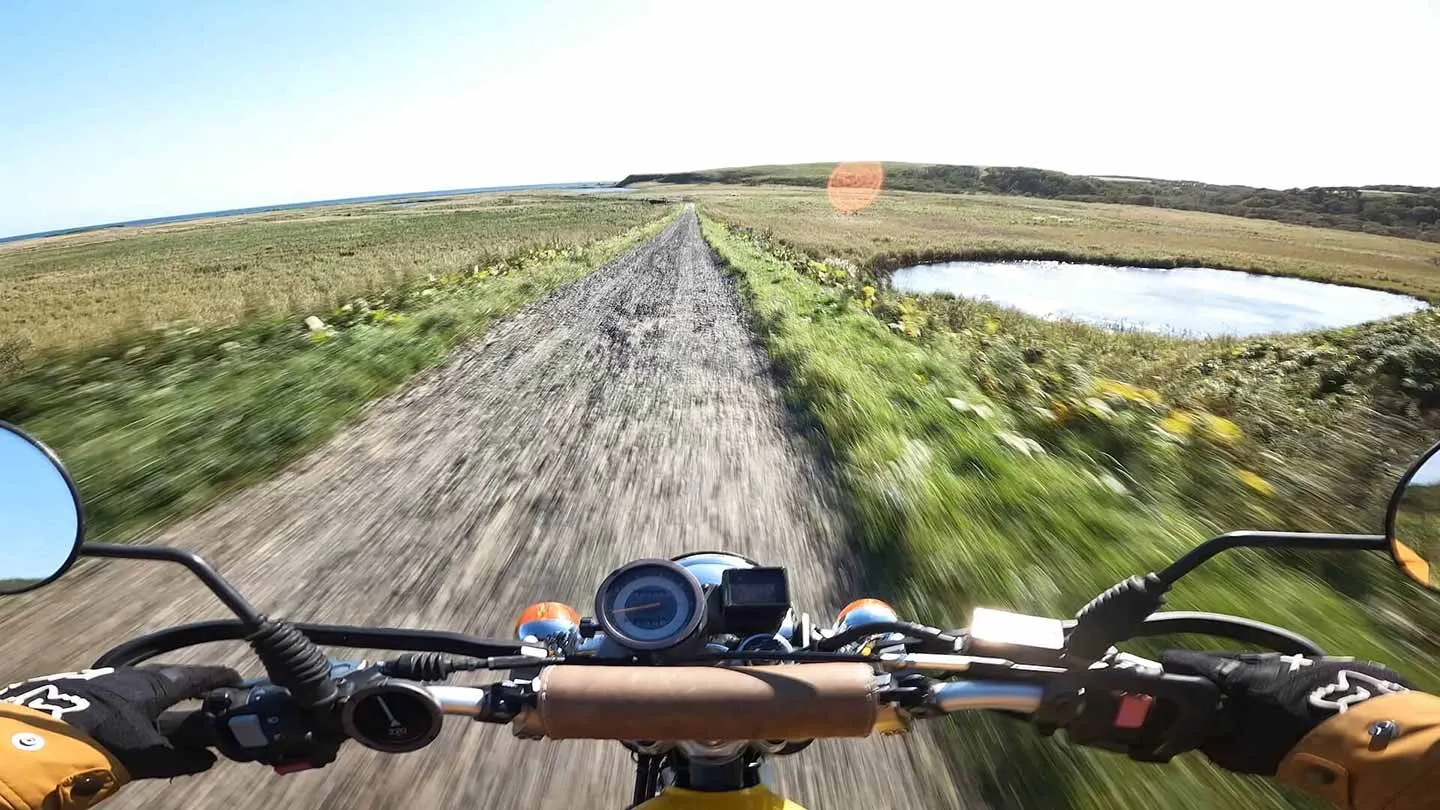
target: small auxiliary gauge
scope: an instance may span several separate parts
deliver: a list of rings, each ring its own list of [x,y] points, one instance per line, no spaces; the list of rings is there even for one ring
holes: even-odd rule
[[[702,586],[692,573],[682,566],[667,560],[652,559],[632,562],[611,573],[601,584],[596,596],[596,617],[606,635],[622,646],[639,651],[654,651],[671,649],[696,636],[705,619],[706,603]]]
[[[346,700],[341,713],[341,724],[347,735],[368,748],[390,753],[406,753],[424,748],[438,736],[443,725],[443,715],[441,707],[434,697],[421,686],[407,682],[386,680],[361,688]]]

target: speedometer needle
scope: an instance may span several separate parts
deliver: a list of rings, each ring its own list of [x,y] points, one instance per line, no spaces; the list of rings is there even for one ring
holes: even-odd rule
[[[401,725],[385,701],[383,697],[376,697],[377,701],[390,722],[391,728],[398,727]]]
[[[635,611],[661,607],[663,603],[649,603],[647,604],[638,605],[615,609],[611,612],[618,614],[626,613]]]

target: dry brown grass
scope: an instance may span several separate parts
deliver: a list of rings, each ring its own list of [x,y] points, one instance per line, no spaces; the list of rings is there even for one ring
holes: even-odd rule
[[[587,243],[636,226],[656,216],[659,210],[637,195],[573,195],[550,193],[493,193],[432,200],[405,206],[383,203],[276,212],[135,228],[120,228],[0,245],[0,343],[19,344],[22,355],[80,348],[112,339],[116,334],[180,320],[210,325],[235,323],[256,314],[325,309],[339,300],[415,277],[459,268],[533,247],[557,247]]]
[[[1440,301],[1440,244],[1196,212],[1141,207],[1002,196],[937,194],[887,191],[870,207],[855,215],[840,214],[829,206],[824,189],[791,187],[667,186],[669,194],[693,198],[705,212],[738,225],[768,229],[777,237],[814,256],[842,256],[869,265],[889,266],[927,259],[1054,253],[1105,262],[1190,260],[1215,266],[1255,270],[1386,289]]]

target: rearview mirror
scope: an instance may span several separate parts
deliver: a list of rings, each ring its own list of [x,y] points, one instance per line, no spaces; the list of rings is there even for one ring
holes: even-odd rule
[[[1391,500],[1386,520],[1386,534],[1393,559],[1407,576],[1428,588],[1440,590],[1435,566],[1440,563],[1440,454],[1440,443],[1424,454],[1401,480]]]
[[[68,474],[48,448],[13,426],[0,421],[0,595],[17,594],[40,587],[54,580],[73,564],[83,536],[83,519],[77,492]]]

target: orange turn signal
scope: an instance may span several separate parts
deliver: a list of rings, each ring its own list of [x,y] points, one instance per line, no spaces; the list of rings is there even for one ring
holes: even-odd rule
[[[898,618],[898,614],[892,606],[882,600],[873,598],[861,598],[853,601],[840,610],[835,621],[837,626],[861,625],[885,621],[894,621]],[[848,616],[857,620],[853,622],[847,621]]]
[[[524,609],[515,625],[515,630],[518,636],[522,627],[538,623],[559,628],[567,626],[574,627],[579,625],[580,617],[577,611],[565,603],[555,602],[539,602],[531,605]]]

